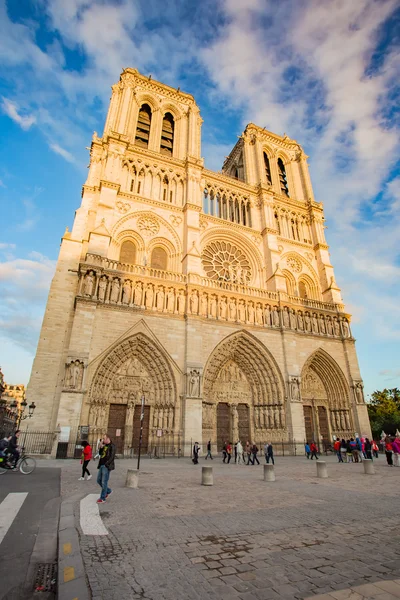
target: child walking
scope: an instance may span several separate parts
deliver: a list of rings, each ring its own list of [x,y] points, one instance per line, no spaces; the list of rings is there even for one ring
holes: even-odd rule
[[[81,457],[82,471],[82,475],[79,479],[80,481],[85,480],[85,474],[87,474],[88,475],[87,480],[90,480],[92,476],[87,468],[89,463],[92,458],[92,449],[90,445],[87,441],[83,441],[81,444],[83,448],[82,459]]]

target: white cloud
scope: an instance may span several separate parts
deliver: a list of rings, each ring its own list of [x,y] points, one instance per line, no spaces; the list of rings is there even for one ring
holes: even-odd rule
[[[75,163],[75,159],[73,155],[68,151],[63,148],[57,144],[53,142],[50,146],[51,150],[52,150],[57,154],[58,154],[68,161],[68,162]]]
[[[54,273],[56,262],[51,260],[39,253],[34,252],[25,258],[18,258],[14,256],[0,262],[0,336],[12,340],[27,350],[32,354],[35,350],[40,329],[45,304],[51,280]]]
[[[16,245],[13,243],[8,243],[0,242],[0,251],[2,250],[6,250],[15,249]]]
[[[10,100],[3,97],[2,100],[2,108],[4,113],[8,116],[24,130],[28,130],[32,125],[36,123],[36,117],[32,115],[26,115],[20,114],[19,109],[16,103]]]

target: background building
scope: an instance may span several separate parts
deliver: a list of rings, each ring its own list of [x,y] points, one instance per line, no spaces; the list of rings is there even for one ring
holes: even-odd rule
[[[129,451],[138,441],[141,395],[145,395],[144,449],[160,436],[172,447],[188,448],[193,441],[261,440],[302,442],[306,439],[329,440],[335,435],[371,434],[349,314],[345,311],[325,240],[323,206],[314,199],[305,153],[299,144],[286,136],[282,137],[249,123],[218,174],[205,168],[201,156],[201,118],[194,97],[143,76],[133,69],[125,69],[114,86],[103,136],[93,135],[88,176],[71,232],[65,231],[26,398],[39,404],[31,424],[46,431],[60,426],[72,442],[76,439],[78,426],[88,427],[95,437],[109,429],[121,453]]]

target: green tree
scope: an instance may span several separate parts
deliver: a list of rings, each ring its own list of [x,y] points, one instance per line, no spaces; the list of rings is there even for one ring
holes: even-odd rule
[[[371,401],[367,404],[369,416],[371,423],[371,427],[374,438],[379,440],[382,430],[387,434],[394,435],[397,429],[400,429],[400,391],[398,388],[386,389],[380,391],[375,391],[371,396]]]

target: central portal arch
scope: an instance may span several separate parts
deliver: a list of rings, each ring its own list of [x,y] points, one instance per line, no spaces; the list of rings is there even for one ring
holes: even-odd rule
[[[143,395],[145,399],[142,448],[145,453],[150,444],[155,441],[158,431],[162,430],[164,441],[171,444],[178,432],[179,422],[176,383],[171,363],[165,351],[146,335],[142,333],[138,333],[115,345],[102,359],[95,372],[89,392],[89,425],[92,432],[103,432],[107,430],[115,441],[118,453],[127,454],[138,449],[140,429],[141,401]]]
[[[211,439],[217,442],[217,447],[220,451],[225,441],[236,442],[239,438],[244,444],[247,440],[259,443],[267,440],[278,441],[287,440],[286,416],[284,406],[284,384],[279,368],[271,354],[261,342],[246,331],[233,334],[224,340],[214,349],[205,367],[203,393],[203,443]]]

